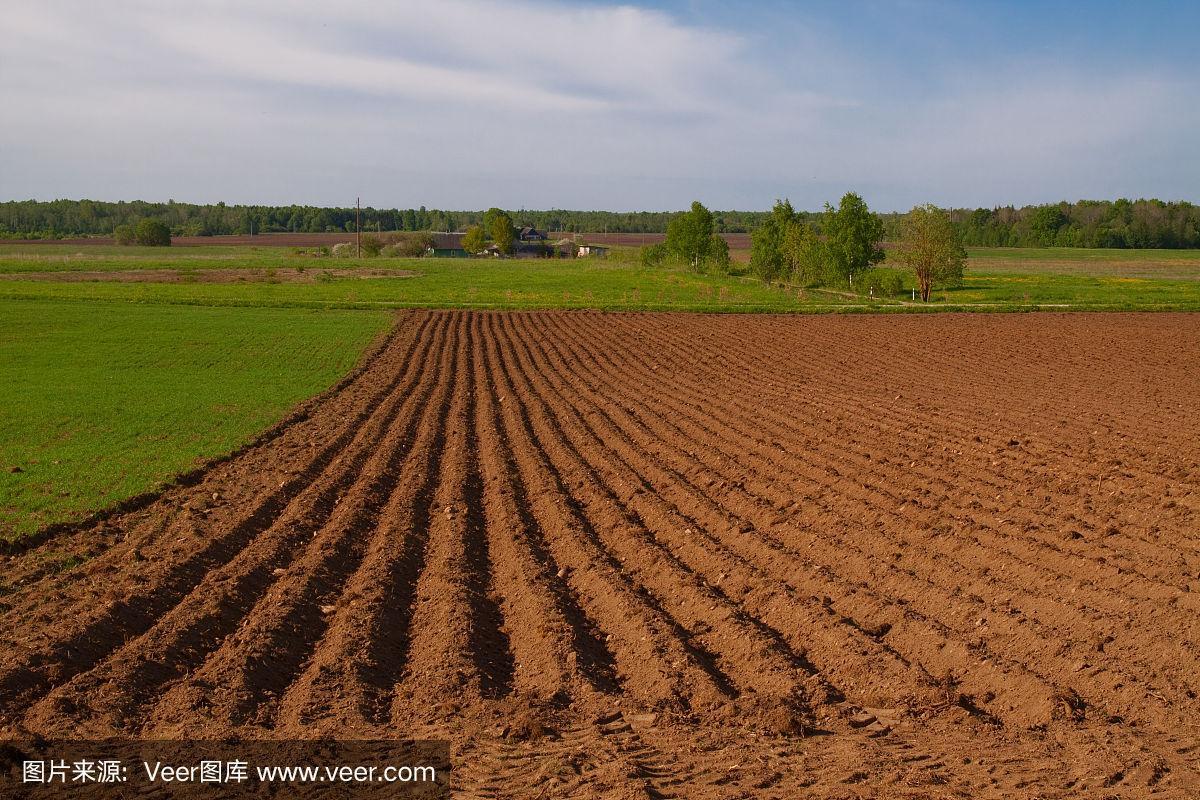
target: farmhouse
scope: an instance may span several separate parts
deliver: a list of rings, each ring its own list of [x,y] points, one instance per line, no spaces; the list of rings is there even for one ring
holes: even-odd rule
[[[544,242],[547,238],[546,234],[537,230],[531,226],[523,226],[518,233],[518,241],[523,242]]]
[[[434,244],[429,254],[438,257],[464,258],[468,255],[462,245],[462,241],[465,234],[461,232],[436,232],[432,233]]]

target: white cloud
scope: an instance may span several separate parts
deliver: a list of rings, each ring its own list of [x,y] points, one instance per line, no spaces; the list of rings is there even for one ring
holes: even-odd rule
[[[93,3],[49,0],[6,11],[6,46],[0,50],[0,107],[9,111],[0,131],[0,197],[134,197],[261,202],[343,203],[360,192],[375,205],[679,208],[695,197],[718,207],[764,207],[783,194],[811,209],[853,187],[884,208],[905,207],[919,201],[984,204],[1096,193],[1165,194],[1200,180],[1195,161],[1159,168],[1196,121],[1195,84],[1150,73],[1132,75],[1020,61],[1019,69],[963,68],[943,86],[884,91],[868,52],[808,34],[786,39],[793,55],[786,69],[758,47],[771,32],[746,33],[698,25],[663,12],[627,5],[475,0],[331,3],[306,0]]]

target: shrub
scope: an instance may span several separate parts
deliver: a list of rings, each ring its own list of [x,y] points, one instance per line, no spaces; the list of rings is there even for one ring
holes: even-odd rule
[[[661,266],[665,261],[668,255],[668,250],[665,243],[659,243],[640,248],[639,260],[642,266],[648,268],[653,268]]]
[[[392,257],[418,258],[426,255],[428,250],[434,247],[436,242],[432,234],[428,232],[412,232],[396,234],[390,237],[389,244],[383,248],[382,255]]]
[[[378,237],[369,234],[362,236],[361,242],[361,252],[364,257],[376,257],[380,255],[383,247],[383,243]]]
[[[136,242],[133,226],[128,224],[122,224],[115,227],[113,234],[116,245],[132,245]]]
[[[899,294],[903,291],[904,285],[903,274],[899,271],[887,268],[872,268],[854,276],[854,288],[859,294],[881,296],[894,296]]]
[[[171,246],[171,235],[169,226],[165,223],[155,219],[141,219],[134,229],[134,239],[138,246]]]
[[[718,233],[712,233],[705,264],[711,267],[713,271],[719,274],[727,274],[731,267],[731,262],[728,244],[724,238]]]

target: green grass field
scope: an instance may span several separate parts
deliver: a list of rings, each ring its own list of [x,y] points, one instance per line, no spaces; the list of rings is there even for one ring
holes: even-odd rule
[[[229,452],[345,373],[390,318],[384,309],[409,307],[546,308],[728,312],[863,312],[1054,310],[1200,310],[1200,251],[972,249],[963,287],[935,291],[931,304],[912,303],[909,297],[865,298],[846,292],[773,287],[744,276],[697,275],[670,269],[643,270],[628,252],[606,260],[546,261],[343,259],[296,256],[287,248],[210,246],[154,250],[90,245],[0,245],[0,536],[19,536],[49,523],[73,519],[150,488],[206,458]],[[130,281],[131,275],[99,275],[100,280],[77,280],[83,272],[116,273],[132,270],[174,270],[169,282]],[[393,276],[364,276],[361,271],[394,270]],[[204,270],[228,270],[215,283]]]
[[[477,308],[588,308],[614,310],[763,311],[820,310],[858,301],[820,294],[790,292],[727,276],[699,275],[677,270],[641,268],[629,260],[478,260],[456,259],[315,259],[276,254],[273,261],[260,254],[247,261],[213,259],[207,269],[235,269],[239,266],[270,270],[274,274],[251,281],[203,282],[185,274],[178,283],[150,282],[19,280],[19,273],[45,269],[45,263],[25,258],[8,258],[0,248],[0,298],[90,301],[131,301],[136,303],[338,308],[466,307]],[[160,251],[139,261],[126,258],[70,263],[71,271],[94,271],[190,269],[179,265],[195,263],[188,247],[175,252]],[[314,280],[305,273],[326,270],[393,269],[400,273],[417,272],[411,277],[360,277],[353,274]],[[240,252],[249,248],[226,248]]]
[[[328,387],[350,369],[368,343],[387,325],[391,315],[381,312],[313,311],[65,303],[41,301],[0,302],[0,534],[11,538],[49,523],[70,520],[148,489],[206,458],[227,453],[279,419],[299,401]]]
[[[299,257],[286,248],[250,247],[187,247],[151,250],[131,247],[50,245],[0,245],[0,299],[102,301],[166,304],[333,308],[469,307],[476,308],[589,308],[605,310],[665,310],[723,312],[917,311],[926,310],[1023,310],[1039,307],[1090,310],[1200,310],[1200,251],[972,248],[964,287],[936,291],[930,305],[903,303],[904,298],[874,299],[827,291],[804,291],[768,286],[740,276],[697,275],[670,269],[642,269],[628,252],[602,261],[511,261],[439,259],[351,259]],[[176,270],[174,282],[22,280],[21,273],[43,273],[42,279],[73,272],[123,272],[131,270]],[[229,277],[220,283],[199,279],[201,270],[258,270],[256,277]],[[364,277],[353,273],[365,270],[395,270],[396,277]],[[334,276],[320,274],[331,269],[346,273]],[[399,278],[404,270],[418,274]]]
[[[288,248],[247,246],[198,246],[163,248],[107,245],[9,244],[0,241],[0,273],[40,271],[122,270],[137,269],[183,269],[280,267],[293,263],[307,263],[313,261],[311,257],[293,256]]]

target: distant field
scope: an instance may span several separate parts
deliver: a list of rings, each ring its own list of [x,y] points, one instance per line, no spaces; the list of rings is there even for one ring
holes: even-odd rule
[[[25,272],[151,269],[183,269],[240,268],[280,266],[293,262],[313,259],[290,255],[292,248],[244,246],[203,246],[159,249],[116,245],[12,244],[0,241],[0,274]]]
[[[49,261],[12,258],[0,247],[0,298],[99,300],[216,305],[367,308],[387,307],[556,308],[586,308],[612,310],[777,311],[820,310],[854,304],[869,308],[869,301],[820,293],[788,291],[728,276],[698,275],[678,270],[641,268],[629,258],[594,260],[341,259],[289,256],[287,250],[257,251],[243,259],[245,248],[230,248],[228,255],[198,265],[191,255],[194,249],[118,254],[103,260],[88,259]],[[169,283],[121,280],[57,281],[53,275],[40,275],[38,280],[22,279],[21,274],[58,271],[92,272],[184,270],[179,279]],[[203,281],[203,270],[240,270],[245,272],[245,281],[233,274],[225,283]],[[379,270],[392,271],[392,277],[378,275]],[[330,268],[343,274],[321,275]]]
[[[983,273],[1021,273],[1179,280],[1200,280],[1200,250],[1113,250],[1070,248],[970,248],[968,265],[969,271]]]
[[[634,250],[620,249],[607,260],[346,259],[297,255],[287,247],[231,246],[186,247],[155,250],[134,247],[0,244],[0,298],[123,301],[145,303],[333,308],[441,307],[514,309],[585,308],[608,310],[801,312],[895,310],[1076,308],[1080,309],[1191,310],[1200,308],[1200,251],[971,248],[965,286],[936,292],[930,304],[912,304],[910,298],[866,298],[845,292],[767,286],[749,277],[692,274],[681,270],[640,268]]]
[[[389,323],[387,313],[91,304],[37,301],[0,302],[0,538],[26,533],[49,523],[72,519],[140,492],[193,466],[200,459],[227,453],[282,417],[295,403],[328,387],[351,368],[368,342]]]

